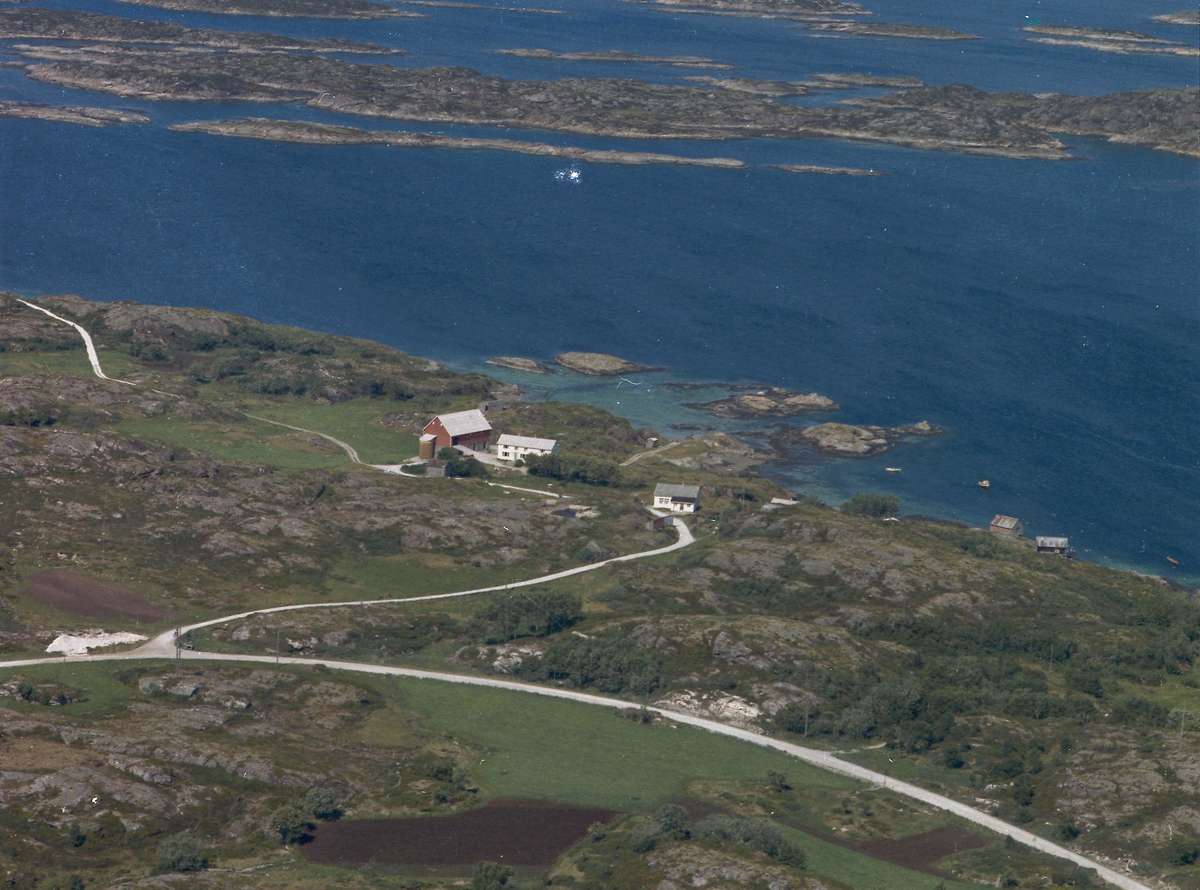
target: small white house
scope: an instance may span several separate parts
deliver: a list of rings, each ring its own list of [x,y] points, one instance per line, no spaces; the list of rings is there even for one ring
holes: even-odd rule
[[[695,513],[699,506],[700,492],[699,486],[694,486],[660,483],[656,487],[654,492],[653,503],[654,508],[666,510],[677,513]]]
[[[558,444],[556,440],[522,436],[510,434],[501,434],[498,439],[496,447],[497,457],[503,460],[520,460],[532,455],[558,454]]]

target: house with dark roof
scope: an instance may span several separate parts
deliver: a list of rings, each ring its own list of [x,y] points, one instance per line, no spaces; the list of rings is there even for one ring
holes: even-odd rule
[[[436,449],[447,447],[465,447],[475,450],[485,450],[490,440],[492,428],[480,410],[474,409],[435,416],[422,430],[422,437],[433,435]]]
[[[676,513],[695,513],[699,507],[700,499],[700,490],[699,486],[659,483],[654,490],[653,505],[655,509],[666,510]]]

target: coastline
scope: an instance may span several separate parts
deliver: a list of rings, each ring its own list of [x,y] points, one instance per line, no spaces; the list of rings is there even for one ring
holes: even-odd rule
[[[748,445],[772,452],[775,456],[758,465],[761,476],[805,495],[837,504],[860,490],[894,493],[903,501],[902,515],[984,529],[992,513],[1006,511],[1003,492],[980,490],[972,477],[964,476],[955,482],[956,498],[927,500],[904,488],[925,470],[930,475],[946,474],[944,446],[955,439],[954,431],[938,429],[932,438],[906,438],[898,428],[898,450],[875,451],[865,456],[826,453],[807,445],[797,431],[835,421],[870,427],[875,420],[862,417],[851,404],[833,411],[795,417],[723,417],[687,404],[688,400],[764,385],[759,381],[716,381],[669,368],[653,367],[631,379],[620,376],[593,376],[566,368],[547,355],[531,359],[547,370],[538,372],[490,363],[490,355],[440,355],[432,361],[457,374],[482,373],[503,383],[520,387],[526,400],[533,402],[545,400],[574,402],[606,410],[638,427],[652,427],[661,439],[679,441],[707,432],[728,434]],[[1200,588],[1200,575],[1183,572],[1174,578],[1165,576],[1154,566],[1088,548],[1085,539],[1078,549],[1080,560],[1149,577],[1183,590]],[[1074,529],[1027,527],[1027,536],[1068,532],[1074,541],[1079,540]],[[7,291],[34,301],[51,294],[35,294],[5,287]],[[884,465],[903,464],[904,473],[889,473]],[[384,344],[416,356],[399,342]],[[373,339],[369,333],[352,335]],[[775,447],[773,439],[788,447]]]

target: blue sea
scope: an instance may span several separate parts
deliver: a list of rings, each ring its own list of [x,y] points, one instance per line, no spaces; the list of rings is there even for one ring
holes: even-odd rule
[[[748,383],[817,391],[838,401],[842,410],[801,420],[898,425],[925,419],[947,428],[945,437],[910,441],[883,457],[854,462],[798,452],[767,470],[787,486],[834,503],[858,490],[894,491],[907,511],[984,525],[997,512],[1019,516],[1030,534],[1068,535],[1083,559],[1200,582],[1200,255],[1200,163],[1191,158],[1068,136],[1075,160],[1053,162],[972,157],[827,140],[695,142],[619,140],[455,127],[432,128],[327,115],[303,107],[134,102],[27,81],[20,70],[0,67],[0,99],[139,108],[153,124],[102,129],[0,119],[0,286],[32,296],[71,291],[91,299],[208,306],[272,321],[363,337],[520,383],[534,395],[589,401],[673,436],[672,424],[701,424],[762,439],[765,425],[720,420],[681,405],[721,391],[684,392],[665,383]],[[1154,23],[1150,17],[1185,7],[1180,2],[946,2],[866,0],[880,21],[953,27],[985,38],[975,42],[818,38],[781,21],[686,15],[613,0],[524,0],[566,15],[414,6],[427,18],[347,23],[194,15],[92,0],[48,5],[227,29],[352,38],[409,50],[398,66],[463,65],[513,79],[616,75],[670,83],[700,72],[637,64],[548,63],[494,54],[500,47],[699,55],[738,65],[735,76],[795,80],[830,72],[866,72],[1001,90],[1091,93],[1197,84],[1195,58],[1115,54],[1029,43],[1018,30],[1028,22],[1130,29],[1196,45],[1198,29]],[[564,145],[741,158],[746,170],[580,164],[500,152],[285,145],[169,132],[172,122],[254,115],[313,119],[359,126],[526,139]],[[621,381],[504,372],[482,363],[495,354],[547,359],[566,349],[607,352],[667,369]],[[800,175],[765,168],[772,163],[864,167],[890,174],[876,178]],[[845,92],[801,100],[826,102],[876,92]]]

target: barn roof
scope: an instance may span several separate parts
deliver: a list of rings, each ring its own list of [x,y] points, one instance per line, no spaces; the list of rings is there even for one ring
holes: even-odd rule
[[[498,441],[499,446],[520,447],[551,451],[557,446],[556,440],[508,434],[500,434]]]
[[[477,409],[469,410],[440,415],[436,418],[440,421],[447,434],[451,436],[459,436],[486,431],[490,432],[492,428],[481,411]]]
[[[654,493],[654,497],[670,497],[671,499],[690,500],[698,500],[700,495],[700,486],[694,486],[675,484],[657,483]]]

